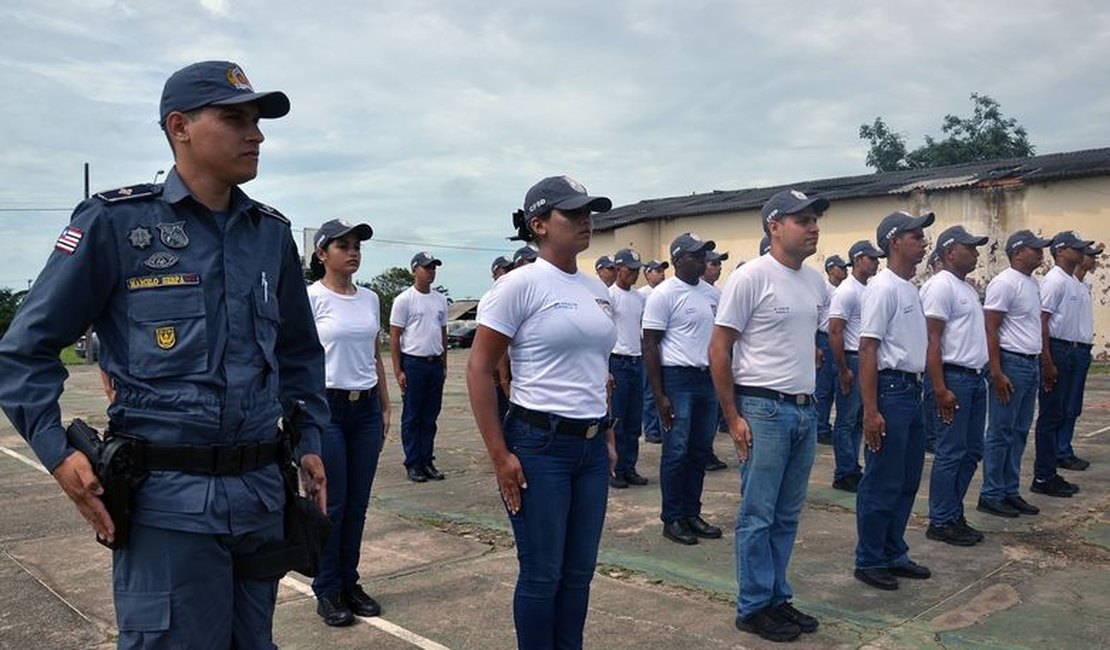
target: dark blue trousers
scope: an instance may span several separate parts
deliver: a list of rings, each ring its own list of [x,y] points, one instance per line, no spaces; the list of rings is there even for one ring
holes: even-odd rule
[[[1077,385],[1075,389],[1069,392],[1068,400],[1065,406],[1065,419],[1058,436],[1058,461],[1075,456],[1072,442],[1076,423],[1082,412],[1083,401],[1085,389],[1085,383],[1092,361],[1091,349],[1084,347],[1077,347],[1075,351],[1076,363],[1074,372]]]
[[[674,366],[663,366],[662,371],[663,389],[675,413],[671,430],[663,433],[662,454],[660,462],[660,486],[662,495],[661,520],[665,523],[700,515],[702,493],[706,466],[713,452],[712,444],[715,433],[718,404],[708,369]]]
[[[611,399],[612,416],[616,418],[615,439],[618,458],[615,470],[618,477],[636,470],[639,450],[639,438],[642,426],[644,369],[642,358],[612,355],[609,361],[610,372],[614,378],[615,384]]]
[[[816,402],[817,420],[817,440],[825,443],[832,441],[832,426],[830,422],[831,412],[837,390],[837,373],[827,333],[819,331],[815,334],[817,347],[823,352],[823,362],[817,367],[816,386],[814,396]]]
[[[1081,348],[1057,339],[1050,339],[1049,346],[1051,356],[1058,372],[1058,380],[1053,390],[1046,392],[1042,387],[1039,392],[1039,409],[1035,429],[1035,455],[1034,478],[1038,481],[1048,480],[1057,474],[1056,467],[1062,438],[1067,436],[1069,445],[1077,415],[1073,416],[1075,399],[1081,401],[1086,372],[1080,373],[1080,360],[1085,351]]]
[[[445,369],[442,359],[431,359],[402,355],[402,368],[407,378],[407,388],[404,393],[401,426],[402,443],[405,456],[404,464],[406,468],[421,468],[434,461],[434,442],[437,431],[437,419],[442,407],[442,398],[445,379]]]

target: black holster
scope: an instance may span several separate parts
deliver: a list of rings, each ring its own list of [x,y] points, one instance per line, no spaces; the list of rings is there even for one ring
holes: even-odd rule
[[[97,534],[97,541],[108,548],[115,549],[125,548],[129,539],[135,492],[148,475],[141,463],[137,440],[110,432],[102,439],[98,432],[79,419],[74,419],[66,430],[68,444],[82,452],[88,459],[96,476],[105,491],[100,497],[115,527],[115,538],[111,543]]]

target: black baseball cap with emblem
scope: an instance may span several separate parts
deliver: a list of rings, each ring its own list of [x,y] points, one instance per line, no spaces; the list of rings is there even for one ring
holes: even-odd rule
[[[682,253],[693,253],[703,251],[712,251],[715,247],[715,242],[711,240],[702,240],[697,234],[687,232],[680,235],[673,240],[669,248],[671,254],[672,260]]]
[[[1088,245],[1084,250],[1084,255],[1097,257],[1097,256],[1101,255],[1106,246],[1102,243]]]
[[[781,191],[771,196],[764,205],[762,209],[762,216],[765,228],[767,222],[774,219],[780,219],[785,216],[799,213],[810,207],[819,215],[826,211],[830,204],[828,200],[820,196],[809,197],[798,190],[790,189]]]
[[[342,219],[334,219],[326,222],[320,226],[314,238],[314,245],[316,249],[325,249],[330,242],[353,232],[357,235],[360,241],[370,240],[373,235],[373,230],[368,224],[362,223],[354,224]]]
[[[514,262],[503,255],[499,255],[491,262],[491,273],[496,271],[497,269],[506,268],[513,268]]]
[[[514,264],[518,263],[521,261],[526,261],[531,262],[536,260],[538,256],[537,250],[527,245],[518,249],[514,252],[512,260]]]
[[[603,255],[595,260],[595,269],[608,268],[610,269],[616,266],[612,258],[607,255]]]
[[[421,251],[414,255],[410,263],[410,268],[414,269],[418,267],[441,266],[443,262],[426,251]]]
[[[551,176],[543,179],[531,187],[526,194],[523,207],[526,219],[547,213],[553,209],[564,211],[572,211],[587,206],[594,212],[608,212],[613,205],[609,198],[589,196],[584,186],[570,176]]]
[[[617,251],[613,257],[613,261],[616,266],[622,266],[631,269],[637,269],[642,268],[643,264],[638,253],[632,249],[626,248]]]
[[[915,217],[904,211],[896,211],[883,218],[876,231],[877,240],[880,248],[885,252],[889,253],[890,242],[898,235],[911,230],[928,227],[935,221],[935,213],[929,212]]]
[[[1081,251],[1094,244],[1094,240],[1083,240],[1072,230],[1058,232],[1052,239],[1051,247],[1053,251],[1059,250],[1065,248],[1071,248],[1081,250]]]
[[[712,250],[707,253],[707,262],[713,263],[714,262],[721,262],[725,260],[729,259],[729,252],[719,252]]]
[[[834,267],[845,268],[845,269],[852,265],[844,260],[838,255],[833,254],[826,259],[824,265],[826,271]]]
[[[165,83],[160,104],[160,124],[164,125],[168,115],[174,111],[186,112],[209,106],[224,106],[255,102],[262,118],[281,118],[290,111],[290,101],[282,91],[255,92],[241,67],[231,61],[206,61],[192,64],[173,73]]]
[[[645,269],[651,271],[655,271],[666,270],[670,266],[669,262],[665,261],[655,260],[653,259],[645,264]]]
[[[956,225],[948,228],[941,233],[937,239],[936,249],[942,253],[949,247],[954,244],[962,244],[974,247],[985,245],[989,240],[987,236],[976,236],[971,234],[961,225]]]
[[[877,259],[885,257],[885,254],[880,250],[876,248],[867,240],[860,240],[853,244],[849,250],[849,258],[853,261],[861,256],[865,256]]]
[[[1007,240],[1005,247],[1006,254],[1010,256],[1018,249],[1022,247],[1026,247],[1042,249],[1051,245],[1053,240],[1039,237],[1030,230],[1024,229],[1012,234]]]

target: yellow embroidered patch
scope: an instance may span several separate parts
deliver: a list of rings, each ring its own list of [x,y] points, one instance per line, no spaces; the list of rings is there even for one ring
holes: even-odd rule
[[[155,335],[157,344],[161,349],[168,350],[173,348],[176,344],[176,329],[172,326],[156,328]]]

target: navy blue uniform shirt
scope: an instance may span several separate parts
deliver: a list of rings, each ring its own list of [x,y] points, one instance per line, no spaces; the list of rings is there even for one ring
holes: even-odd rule
[[[319,435],[329,416],[324,393],[324,360],[288,220],[272,209],[249,199],[239,188],[233,188],[227,213],[214,213],[194,199],[174,168],[163,185],[138,186],[101,194],[80,204],[0,344],[0,405],[49,471],[54,469],[69,453],[57,403],[67,375],[58,351],[76,340],[92,323],[100,339],[100,365],[113,380],[117,397],[107,412],[115,428],[156,443],[211,445],[275,439],[277,421],[293,400],[304,400],[307,409],[298,455],[319,453]],[[284,498],[276,464],[236,476],[214,477],[176,472],[153,472],[136,495],[136,522],[175,530],[238,534],[271,525],[280,516]]]

